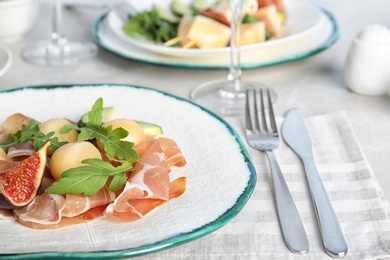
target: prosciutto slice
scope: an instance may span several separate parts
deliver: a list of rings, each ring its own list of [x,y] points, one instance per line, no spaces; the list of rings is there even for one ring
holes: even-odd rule
[[[187,163],[180,149],[172,139],[161,137],[156,139],[148,139],[134,147],[141,159],[135,164],[135,170],[131,173],[127,182],[123,190],[116,200],[107,207],[106,212],[107,218],[118,222],[131,221],[141,218],[156,207],[164,203],[170,199],[181,195],[185,189],[185,178],[181,178],[171,184],[170,178],[169,174],[172,166],[182,166]],[[177,190],[171,189],[171,187],[181,187]]]
[[[22,208],[16,209],[14,211],[16,218],[23,224],[29,227],[41,229],[52,228],[56,228],[72,224],[75,224],[87,221],[103,214],[105,208],[99,208],[113,202],[115,198],[115,193],[104,187],[97,193],[91,196],[77,195],[72,195],[68,194],[64,196],[55,194],[44,193],[35,197],[33,201],[28,205]]]

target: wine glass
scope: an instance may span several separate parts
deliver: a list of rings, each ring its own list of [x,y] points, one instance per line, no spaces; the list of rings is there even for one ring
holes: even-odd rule
[[[22,56],[26,61],[37,65],[50,66],[60,66],[73,64],[92,57],[96,55],[97,51],[96,45],[91,42],[83,42],[69,41],[62,32],[62,5],[60,0],[56,0],[53,5],[52,20],[52,31],[50,39],[38,43],[32,46],[26,47],[22,52]]]
[[[231,29],[230,48],[230,64],[229,73],[226,79],[219,79],[206,82],[201,84],[194,88],[190,94],[190,98],[199,104],[215,112],[224,116],[231,116],[243,114],[245,101],[245,93],[247,89],[255,89],[266,88],[267,86],[261,83],[245,81],[242,80],[242,73],[240,59],[241,31],[242,17],[242,8],[243,0],[230,0],[231,12],[231,18],[230,25]]]

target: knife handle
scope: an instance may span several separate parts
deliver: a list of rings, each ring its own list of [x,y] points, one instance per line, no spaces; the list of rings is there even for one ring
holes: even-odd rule
[[[343,257],[347,254],[348,248],[347,244],[345,240],[339,223],[324,186],[314,162],[313,156],[306,156],[301,158],[304,165],[312,199],[320,231],[326,252],[333,257]]]
[[[274,189],[274,193],[279,221],[284,239],[289,250],[295,253],[307,253],[309,249],[309,244],[307,236],[302,222],[300,216],[290,192],[280,169],[273,151],[265,151],[268,158],[270,167],[271,169],[272,181]]]

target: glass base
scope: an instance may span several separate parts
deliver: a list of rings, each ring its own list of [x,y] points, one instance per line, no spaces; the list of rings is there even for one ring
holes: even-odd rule
[[[27,62],[38,65],[47,66],[61,66],[74,64],[87,59],[94,57],[97,53],[97,49],[96,45],[90,42],[70,42],[63,38],[61,42],[50,40],[41,42],[33,46],[25,48],[22,52],[22,56]]]
[[[191,100],[204,107],[220,115],[225,116],[230,116],[243,115],[245,110],[245,98],[247,89],[270,89],[268,85],[261,83],[257,82],[243,81],[241,83],[240,90],[234,90],[233,83],[227,80],[215,80],[203,83],[199,85],[191,92],[190,96]],[[271,95],[274,102],[275,98],[275,94],[271,92]]]

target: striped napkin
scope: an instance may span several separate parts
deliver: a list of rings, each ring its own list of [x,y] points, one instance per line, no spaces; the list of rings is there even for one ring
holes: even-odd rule
[[[317,167],[337,216],[349,247],[348,255],[343,259],[390,259],[390,206],[383,194],[372,171],[363,154],[345,112],[338,113],[306,118],[305,122],[312,140],[314,157]],[[235,219],[212,234],[192,242],[161,252],[141,257],[143,259],[281,259],[331,259],[324,251],[317,224],[303,167],[298,158],[283,141],[275,152],[286,180],[301,216],[310,244],[310,249],[307,254],[299,255],[291,253],[286,247],[280,230],[273,200],[273,194],[270,174],[266,158],[263,153],[248,148],[256,168],[258,177],[256,188],[248,203]],[[244,139],[243,124],[239,119],[228,119]]]

